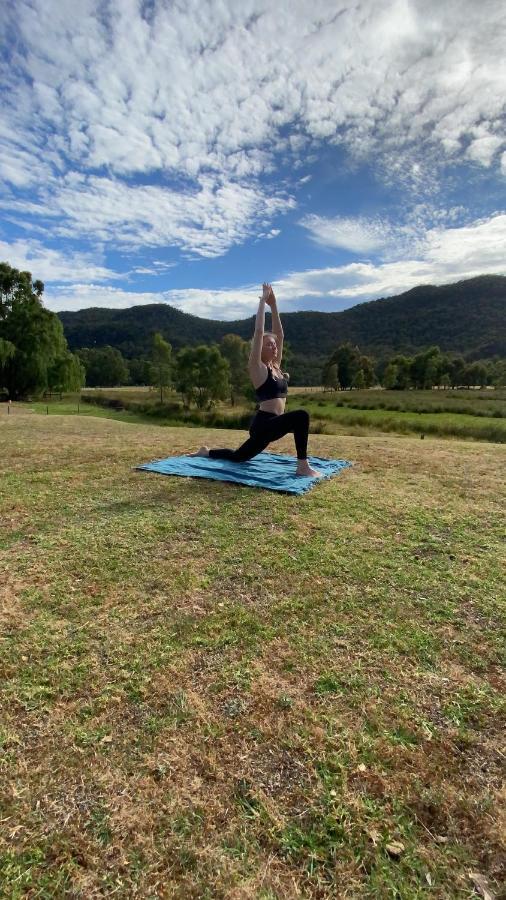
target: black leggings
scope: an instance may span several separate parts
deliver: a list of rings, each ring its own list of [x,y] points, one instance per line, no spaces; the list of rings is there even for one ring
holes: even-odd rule
[[[249,460],[262,451],[272,442],[279,439],[289,433],[294,433],[297,456],[298,460],[305,460],[307,456],[307,448],[309,428],[309,415],[306,410],[300,409],[279,415],[261,410],[257,411],[251,423],[249,430],[250,437],[236,450],[224,449],[212,449],[208,452],[210,458],[230,460],[236,462],[243,462]]]

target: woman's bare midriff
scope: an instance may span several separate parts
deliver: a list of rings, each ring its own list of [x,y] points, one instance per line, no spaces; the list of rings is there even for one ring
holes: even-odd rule
[[[273,413],[277,415],[280,415],[284,413],[286,401],[285,398],[276,398],[260,402],[259,409],[262,411]]]

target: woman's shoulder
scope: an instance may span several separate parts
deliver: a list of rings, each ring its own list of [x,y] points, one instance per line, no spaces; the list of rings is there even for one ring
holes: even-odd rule
[[[261,362],[259,363],[250,363],[248,367],[249,374],[255,389],[262,385],[269,376],[269,370],[265,363]]]
[[[264,363],[260,361],[261,362],[254,362],[250,361],[248,365],[248,369],[250,373],[259,374],[264,374],[264,378],[266,374],[268,374],[269,370],[268,366]]]

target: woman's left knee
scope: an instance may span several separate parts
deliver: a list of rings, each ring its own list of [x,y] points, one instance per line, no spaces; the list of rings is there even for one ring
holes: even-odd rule
[[[310,419],[309,414],[306,410],[302,409],[300,409],[295,411],[298,418],[301,424],[305,425],[309,425],[309,423]]]

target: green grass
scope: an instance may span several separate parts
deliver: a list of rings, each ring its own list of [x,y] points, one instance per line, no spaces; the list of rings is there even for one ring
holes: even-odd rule
[[[502,443],[506,441],[505,403],[500,393],[495,402],[478,397],[470,399],[464,405],[456,400],[435,398],[435,392],[391,392],[377,391],[357,392],[346,395],[327,393],[303,396],[298,402],[311,414],[313,430],[330,434],[356,430],[358,434],[364,431],[391,432],[402,434],[416,433],[446,437],[454,437]],[[421,401],[420,394],[425,395]]]
[[[506,417],[506,389],[454,390],[424,390],[390,391],[374,390],[356,390],[341,392],[321,392],[317,399],[330,401],[334,404],[359,409],[383,409],[396,411],[426,413],[456,413],[475,416]]]
[[[118,421],[122,421],[129,422],[133,424],[142,424],[148,421],[146,416],[131,410],[116,410],[103,407],[97,404],[92,404],[80,402],[78,397],[61,400],[55,399],[44,401],[43,400],[30,403],[29,408],[39,415],[89,416],[94,417],[109,418]],[[19,405],[14,406],[12,414],[15,415],[15,410],[20,408]]]
[[[504,448],[497,445],[386,436],[312,435],[310,453],[350,458],[355,466],[299,498],[219,482],[161,477],[132,470],[139,461],[188,451],[203,442],[238,444],[239,432],[163,427],[82,415],[44,415],[17,408],[0,425],[0,702],[3,715],[0,730],[0,882],[5,897],[117,897],[372,898],[472,897],[469,870],[484,873],[496,893],[500,884],[501,738],[504,728]],[[293,454],[289,436],[272,449]],[[387,848],[394,841],[404,846],[397,860]]]
[[[419,434],[500,443],[506,442],[506,390],[456,391],[382,391],[318,392],[297,388],[291,393],[287,409],[304,406],[311,415],[311,431],[315,434],[369,434],[374,433]],[[88,389],[83,395],[84,400],[78,405],[78,397],[34,403],[31,407],[38,413],[73,415],[97,415],[138,424],[155,422],[161,426],[212,427],[245,429],[254,410],[253,405],[243,402],[233,407],[225,402],[210,411],[184,410],[179,395],[172,391],[166,391],[165,403],[160,405],[158,392],[146,388]],[[106,406],[110,402],[123,404],[125,409],[117,410]]]

